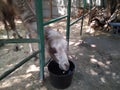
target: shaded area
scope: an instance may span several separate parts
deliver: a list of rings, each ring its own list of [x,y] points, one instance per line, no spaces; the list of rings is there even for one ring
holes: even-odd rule
[[[119,45],[120,47],[120,38],[113,37],[111,34],[99,31],[96,34],[96,36],[93,36],[84,32],[87,30],[87,26],[84,26],[83,36],[79,36],[80,28],[80,24],[78,23],[71,27],[70,47],[69,58],[71,58],[75,64],[76,65],[75,72],[71,86],[64,90],[119,90],[120,88],[120,67],[119,69],[120,61],[120,55],[119,57],[120,50]],[[36,63],[32,60],[30,61],[24,65],[0,82],[0,90],[58,90],[52,86],[51,85],[49,79],[49,74],[46,66],[45,69],[45,78],[44,85],[42,86],[40,85],[39,78],[39,67],[38,60]],[[5,45],[4,47],[0,47],[0,61],[1,59],[0,66],[0,73],[7,68],[8,68],[18,61],[27,56],[28,46],[27,44],[22,44],[23,46],[19,52],[13,52],[12,49],[13,45]],[[64,35],[65,33],[65,23],[66,22],[63,21],[52,24],[50,24],[50,26],[60,30]]]

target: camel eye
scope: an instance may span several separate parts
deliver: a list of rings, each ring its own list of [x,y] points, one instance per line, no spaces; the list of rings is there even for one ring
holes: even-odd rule
[[[57,53],[56,49],[55,48],[51,48],[50,46],[49,51],[52,55],[53,54]]]

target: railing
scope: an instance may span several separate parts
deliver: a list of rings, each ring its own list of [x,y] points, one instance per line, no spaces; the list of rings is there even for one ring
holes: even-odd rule
[[[12,72],[28,61],[36,55],[39,54],[39,58],[40,74],[40,80],[43,81],[44,77],[44,66],[46,65],[45,62],[45,56],[44,45],[45,47],[44,42],[44,26],[58,21],[62,19],[67,18],[66,34],[66,38],[68,42],[68,47],[69,45],[70,30],[70,26],[71,26],[76,23],[80,20],[82,20],[81,25],[81,35],[82,33],[83,19],[85,16],[83,12],[83,16],[74,21],[70,24],[71,7],[71,0],[68,0],[67,13],[67,15],[60,17],[59,17],[55,19],[50,20],[46,22],[43,22],[43,15],[42,4],[42,0],[35,0],[36,11],[37,17],[37,28],[38,38],[36,39],[0,39],[0,43],[38,43],[39,47],[38,45],[39,50],[35,52],[31,55],[26,58],[20,62],[18,63],[14,66],[8,70],[3,73],[0,77],[0,81],[1,80],[7,76]],[[84,0],[84,5],[86,8],[85,4],[86,6],[86,0]],[[41,41],[43,42],[40,42]]]

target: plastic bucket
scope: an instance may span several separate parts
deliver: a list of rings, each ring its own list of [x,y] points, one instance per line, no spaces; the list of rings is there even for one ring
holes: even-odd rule
[[[60,69],[58,64],[53,60],[54,61],[51,61],[48,65],[48,69],[50,73],[50,81],[52,85],[56,88],[60,89],[64,89],[70,86],[70,85],[72,81],[73,76],[75,67],[74,63],[71,61],[69,61],[70,65],[70,67],[68,71],[65,71]]]

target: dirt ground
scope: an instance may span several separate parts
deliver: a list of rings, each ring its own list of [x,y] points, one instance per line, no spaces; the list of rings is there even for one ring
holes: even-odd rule
[[[119,68],[120,62],[120,38],[116,37],[111,34],[106,32],[98,31],[96,32],[95,36],[90,34],[88,31],[86,34],[86,32],[88,28],[86,24],[87,23],[84,23],[83,32],[82,36],[80,36],[80,22],[78,22],[78,23],[72,26],[71,27],[69,52],[69,56],[75,64],[75,71],[71,85],[66,89],[64,90],[120,90],[120,66]],[[36,64],[33,59],[32,59],[18,69],[1,81],[0,82],[0,90],[58,90],[51,85],[49,78],[49,72],[47,71],[47,67],[45,67],[45,73],[44,71],[45,77],[44,83],[41,87],[39,80],[39,67],[38,60]],[[14,44],[7,44],[2,47],[0,47],[0,75],[6,70],[10,68],[16,64],[18,62],[29,55],[28,53],[29,51],[28,44],[19,44],[20,48],[20,50],[16,52],[13,50]],[[66,24],[65,20],[54,24],[51,24],[50,26],[60,30],[63,34],[64,36],[65,34],[65,28]],[[20,33],[24,36],[25,32],[24,31],[24,27],[19,24],[18,23],[17,27]],[[1,30],[1,38],[6,37],[6,36],[5,32]]]

